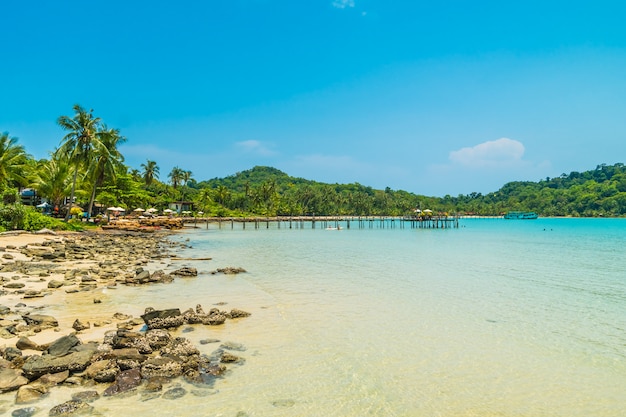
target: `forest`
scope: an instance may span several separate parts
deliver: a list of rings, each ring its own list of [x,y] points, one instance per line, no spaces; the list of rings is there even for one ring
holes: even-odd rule
[[[601,164],[588,171],[564,173],[554,178],[546,178],[536,182],[528,181],[508,182],[495,192],[441,197],[420,195],[387,187],[381,190],[357,183],[345,184],[328,184],[291,176],[275,168],[259,166],[226,177],[197,181],[192,172],[177,166],[163,176],[157,161],[147,160],[138,167],[128,167],[118,147],[127,140],[118,129],[110,128],[90,111],[75,104],[72,115],[58,117],[60,144],[47,158],[36,160],[7,132],[0,134],[0,230],[23,229],[32,230],[43,227],[67,228],[76,223],[70,220],[92,218],[102,214],[109,206],[119,206],[130,212],[134,209],[152,207],[161,210],[176,202],[184,203],[192,208],[190,215],[225,217],[318,215],[397,216],[413,215],[415,209],[429,209],[436,213],[489,216],[498,216],[510,210],[535,211],[541,216],[617,217],[626,215],[626,169],[623,163]],[[51,215],[46,216],[33,206],[43,202],[49,204]],[[25,202],[23,196],[25,189],[33,191],[35,197]]]

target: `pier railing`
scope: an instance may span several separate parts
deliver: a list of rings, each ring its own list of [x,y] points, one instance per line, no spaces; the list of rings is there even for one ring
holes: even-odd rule
[[[197,227],[201,225],[218,224],[220,228],[225,227],[234,228],[234,224],[241,224],[243,228],[270,228],[271,224],[279,228],[297,229],[302,228],[338,228],[344,228],[348,229],[355,228],[419,228],[436,229],[459,228],[459,216],[441,215],[433,215],[431,216],[285,216],[263,217],[186,217],[182,219],[186,226]]]

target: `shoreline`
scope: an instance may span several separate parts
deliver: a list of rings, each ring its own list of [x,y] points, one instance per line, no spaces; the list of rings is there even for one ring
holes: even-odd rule
[[[179,326],[184,325],[218,325],[227,320],[244,318],[250,314],[241,310],[221,311],[213,307],[206,313],[199,304],[183,313],[179,308],[155,312],[150,306],[129,306],[139,317],[124,311],[108,314],[115,298],[115,289],[120,285],[139,286],[166,285],[178,279],[197,276],[197,270],[184,266],[186,243],[174,243],[169,237],[175,232],[168,230],[153,230],[149,232],[120,230],[97,230],[85,232],[0,233],[0,377],[0,412],[28,408],[57,387],[66,386],[107,392],[123,374],[132,369],[139,384],[127,389],[137,391],[138,385],[154,383],[150,375],[162,377],[157,384],[161,388],[149,394],[156,398],[167,385],[179,377],[198,383],[218,376],[225,371],[225,363],[239,363],[240,357],[222,348],[217,356],[200,355],[198,349],[180,335]],[[59,340],[79,340],[65,355],[74,355],[76,350],[92,348],[92,356],[81,369],[66,366],[61,379],[52,384],[40,380],[60,375],[53,365],[48,375],[39,375],[42,371],[33,371],[29,364],[50,358],[50,351]],[[70,303],[78,303],[87,307],[81,317],[67,317],[64,311]],[[136,361],[129,365],[128,360],[110,357],[132,349]],[[104,366],[103,362],[116,364],[102,371],[107,377],[89,371],[94,365]],[[144,340],[151,334],[169,343],[151,345]],[[173,362],[163,365],[162,355],[173,356],[185,366]],[[81,407],[91,407],[87,401],[79,401]],[[179,366],[176,371],[164,371],[173,365]],[[146,364],[152,360],[158,363],[150,368]],[[56,317],[48,316],[48,310],[55,311]],[[80,387],[86,382],[91,388]],[[82,381],[77,386],[73,379]]]

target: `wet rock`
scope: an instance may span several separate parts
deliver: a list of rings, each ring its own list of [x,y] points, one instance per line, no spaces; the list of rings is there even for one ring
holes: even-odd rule
[[[171,358],[163,357],[155,357],[147,360],[141,365],[141,375],[145,378],[157,377],[174,378],[182,375],[183,371],[181,363]]]
[[[170,273],[172,275],[174,275],[184,277],[194,277],[198,275],[197,269],[192,267],[182,267]]]
[[[24,377],[22,371],[18,369],[6,368],[0,368],[0,393],[5,392],[16,390],[20,387],[24,385],[28,384],[28,379]]]
[[[225,363],[236,363],[241,362],[244,360],[243,359],[235,355],[228,352],[224,352],[221,356],[220,362]]]
[[[177,307],[176,309],[158,310],[152,311],[145,314],[141,316],[145,323],[149,329],[160,329],[165,328],[178,327],[184,324],[184,318],[180,311]]]
[[[222,349],[230,350],[234,351],[238,351],[242,352],[247,350],[247,348],[242,344],[234,342],[226,342],[219,346]]]
[[[169,344],[172,339],[171,335],[167,331],[163,329],[153,329],[149,330],[145,333],[145,337],[148,343],[153,350],[158,350]]]
[[[198,350],[187,338],[178,337],[173,339],[170,343],[161,349],[160,353],[163,355],[182,357],[200,354]]]
[[[229,275],[233,275],[235,274],[248,272],[246,270],[240,267],[226,267],[224,268],[219,268],[218,267],[217,272],[222,273]]]
[[[122,393],[127,392],[139,386],[142,380],[142,376],[139,369],[131,369],[122,372],[117,376],[114,383],[110,386],[103,392],[103,396],[109,396],[116,395]]]
[[[112,340],[112,346],[117,349],[122,348],[136,348],[139,352],[143,354],[147,354],[152,353],[152,349],[149,343],[144,334],[136,332],[129,331],[124,329],[119,329]]]
[[[18,389],[15,400],[16,404],[26,404],[34,402],[39,400],[48,394],[48,387],[42,384],[36,383],[22,386]]]
[[[83,391],[72,394],[72,400],[79,401],[87,403],[90,403],[98,399],[100,396],[97,391],[91,390],[89,391]]]
[[[11,283],[4,284],[3,287],[9,289],[20,289],[25,287],[25,284],[20,282],[9,282]]]
[[[65,371],[52,374],[47,374],[40,377],[36,382],[43,385],[47,387],[51,387],[62,383],[69,378],[69,371]]]
[[[287,407],[291,407],[295,405],[295,401],[291,399],[280,399],[282,400],[277,400],[272,402],[271,404],[275,407],[282,407],[286,408]]]
[[[86,415],[90,414],[93,410],[92,406],[84,402],[75,400],[71,400],[56,406],[49,410],[49,417],[63,416],[67,416]]]
[[[203,339],[198,342],[202,345],[204,345],[214,343],[218,343],[221,341],[218,339],[212,339],[208,338],[210,339]]]
[[[16,348],[11,347],[7,347],[2,351],[2,355],[5,359],[9,361],[14,362],[22,357],[22,351]]]
[[[228,316],[229,318],[234,319],[238,318],[247,317],[251,315],[251,313],[242,310],[236,309],[232,309]]]
[[[133,316],[122,313],[120,313],[118,312],[113,315],[113,318],[117,320],[127,320],[131,318]]]
[[[184,388],[180,387],[175,387],[164,392],[162,396],[162,398],[170,400],[173,400],[181,398],[187,394],[187,392]]]
[[[36,407],[28,407],[26,408],[22,408],[14,410],[11,414],[11,417],[30,417],[32,416],[40,410]]]
[[[145,392],[146,391],[153,392],[161,391],[163,387],[163,384],[168,381],[168,379],[160,377],[150,377],[152,378],[148,378],[144,387]]]
[[[59,357],[51,355],[31,356],[26,359],[22,368],[26,377],[32,380],[49,373],[56,373],[65,371],[76,372],[85,370],[91,360],[96,348],[94,346],[92,351],[87,349],[70,353],[64,356]]]
[[[121,371],[116,361],[112,360],[101,360],[94,362],[87,367],[85,371],[85,375],[89,378],[101,383],[108,382],[113,382]]]

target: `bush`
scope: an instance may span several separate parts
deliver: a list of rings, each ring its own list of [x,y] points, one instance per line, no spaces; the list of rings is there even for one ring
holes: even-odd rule
[[[80,225],[75,225],[66,223],[59,219],[52,218],[41,213],[32,207],[19,204],[13,204],[9,205],[0,205],[0,230],[17,230],[36,231],[45,228],[56,230],[81,230]]]

